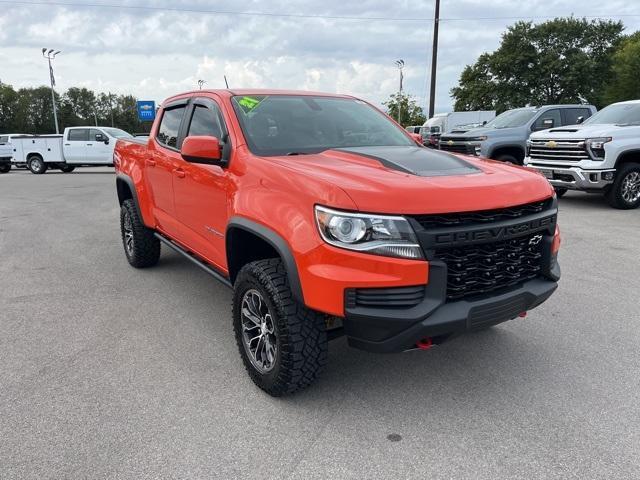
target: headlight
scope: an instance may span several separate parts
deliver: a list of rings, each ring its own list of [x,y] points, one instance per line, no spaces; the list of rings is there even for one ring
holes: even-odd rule
[[[594,159],[602,160],[605,156],[604,145],[613,139],[610,137],[598,137],[596,138],[592,138],[586,139],[585,143],[589,152]]]
[[[472,137],[467,139],[468,142],[481,142],[486,140],[487,138],[487,136],[479,136],[475,137]]]
[[[327,243],[342,248],[366,253],[399,258],[419,259],[423,258],[422,250],[408,221],[403,217],[354,213],[338,211],[316,205],[315,210],[316,220],[321,236]]]

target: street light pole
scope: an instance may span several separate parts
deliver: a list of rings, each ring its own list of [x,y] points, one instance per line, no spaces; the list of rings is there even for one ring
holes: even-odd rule
[[[56,134],[59,134],[59,129],[57,115],[57,107],[56,105],[54,88],[55,86],[55,79],[54,75],[51,60],[55,59],[56,55],[60,53],[60,51],[54,51],[54,49],[49,49],[47,52],[47,48],[42,48],[42,56],[48,60],[50,77],[51,91],[53,108],[55,128],[56,128]]]
[[[429,103],[428,118],[432,118],[434,114],[436,84],[437,57],[438,47],[439,14],[440,16],[440,0],[435,0],[434,30],[433,31],[433,43],[432,56],[431,73],[430,96]]]
[[[403,74],[402,70],[404,66],[404,62],[401,58],[395,62],[395,63],[399,70],[399,82],[398,103],[398,107],[397,122],[401,124],[401,109],[403,82]]]
[[[203,86],[206,82],[206,81],[201,79],[197,81],[197,83],[199,87],[200,91],[201,90]]]

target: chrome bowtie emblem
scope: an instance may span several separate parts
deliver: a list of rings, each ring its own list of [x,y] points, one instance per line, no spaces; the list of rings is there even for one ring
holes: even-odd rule
[[[541,241],[543,237],[543,236],[539,234],[534,236],[529,240],[529,245],[533,246],[538,245]]]
[[[552,140],[545,143],[545,146],[549,148],[555,148],[557,146],[557,142],[556,142]]]

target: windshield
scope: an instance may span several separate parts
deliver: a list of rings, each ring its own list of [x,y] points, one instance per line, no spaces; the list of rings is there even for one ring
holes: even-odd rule
[[[634,103],[630,104],[617,104],[611,105],[598,112],[583,123],[585,124],[595,125],[602,124],[631,125],[636,125],[640,124],[640,103]]]
[[[133,135],[132,135],[125,131],[120,129],[114,128],[102,128],[107,134],[115,138],[133,138]]]
[[[250,149],[256,155],[269,156],[293,154],[315,153],[334,148],[377,146],[411,146],[416,144],[403,131],[381,113],[364,102],[357,99],[315,96],[273,95],[233,96],[233,105]]]
[[[523,126],[537,113],[536,109],[530,108],[532,109],[517,109],[504,112],[496,117],[484,126],[488,128],[507,128]]]

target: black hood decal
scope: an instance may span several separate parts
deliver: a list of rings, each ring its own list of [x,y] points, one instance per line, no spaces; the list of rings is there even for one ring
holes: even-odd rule
[[[334,150],[351,153],[373,159],[378,161],[388,168],[406,173],[424,177],[463,175],[481,172],[480,170],[471,164],[451,154],[436,150],[422,147],[402,146],[381,146],[377,147],[366,147],[338,148]]]

